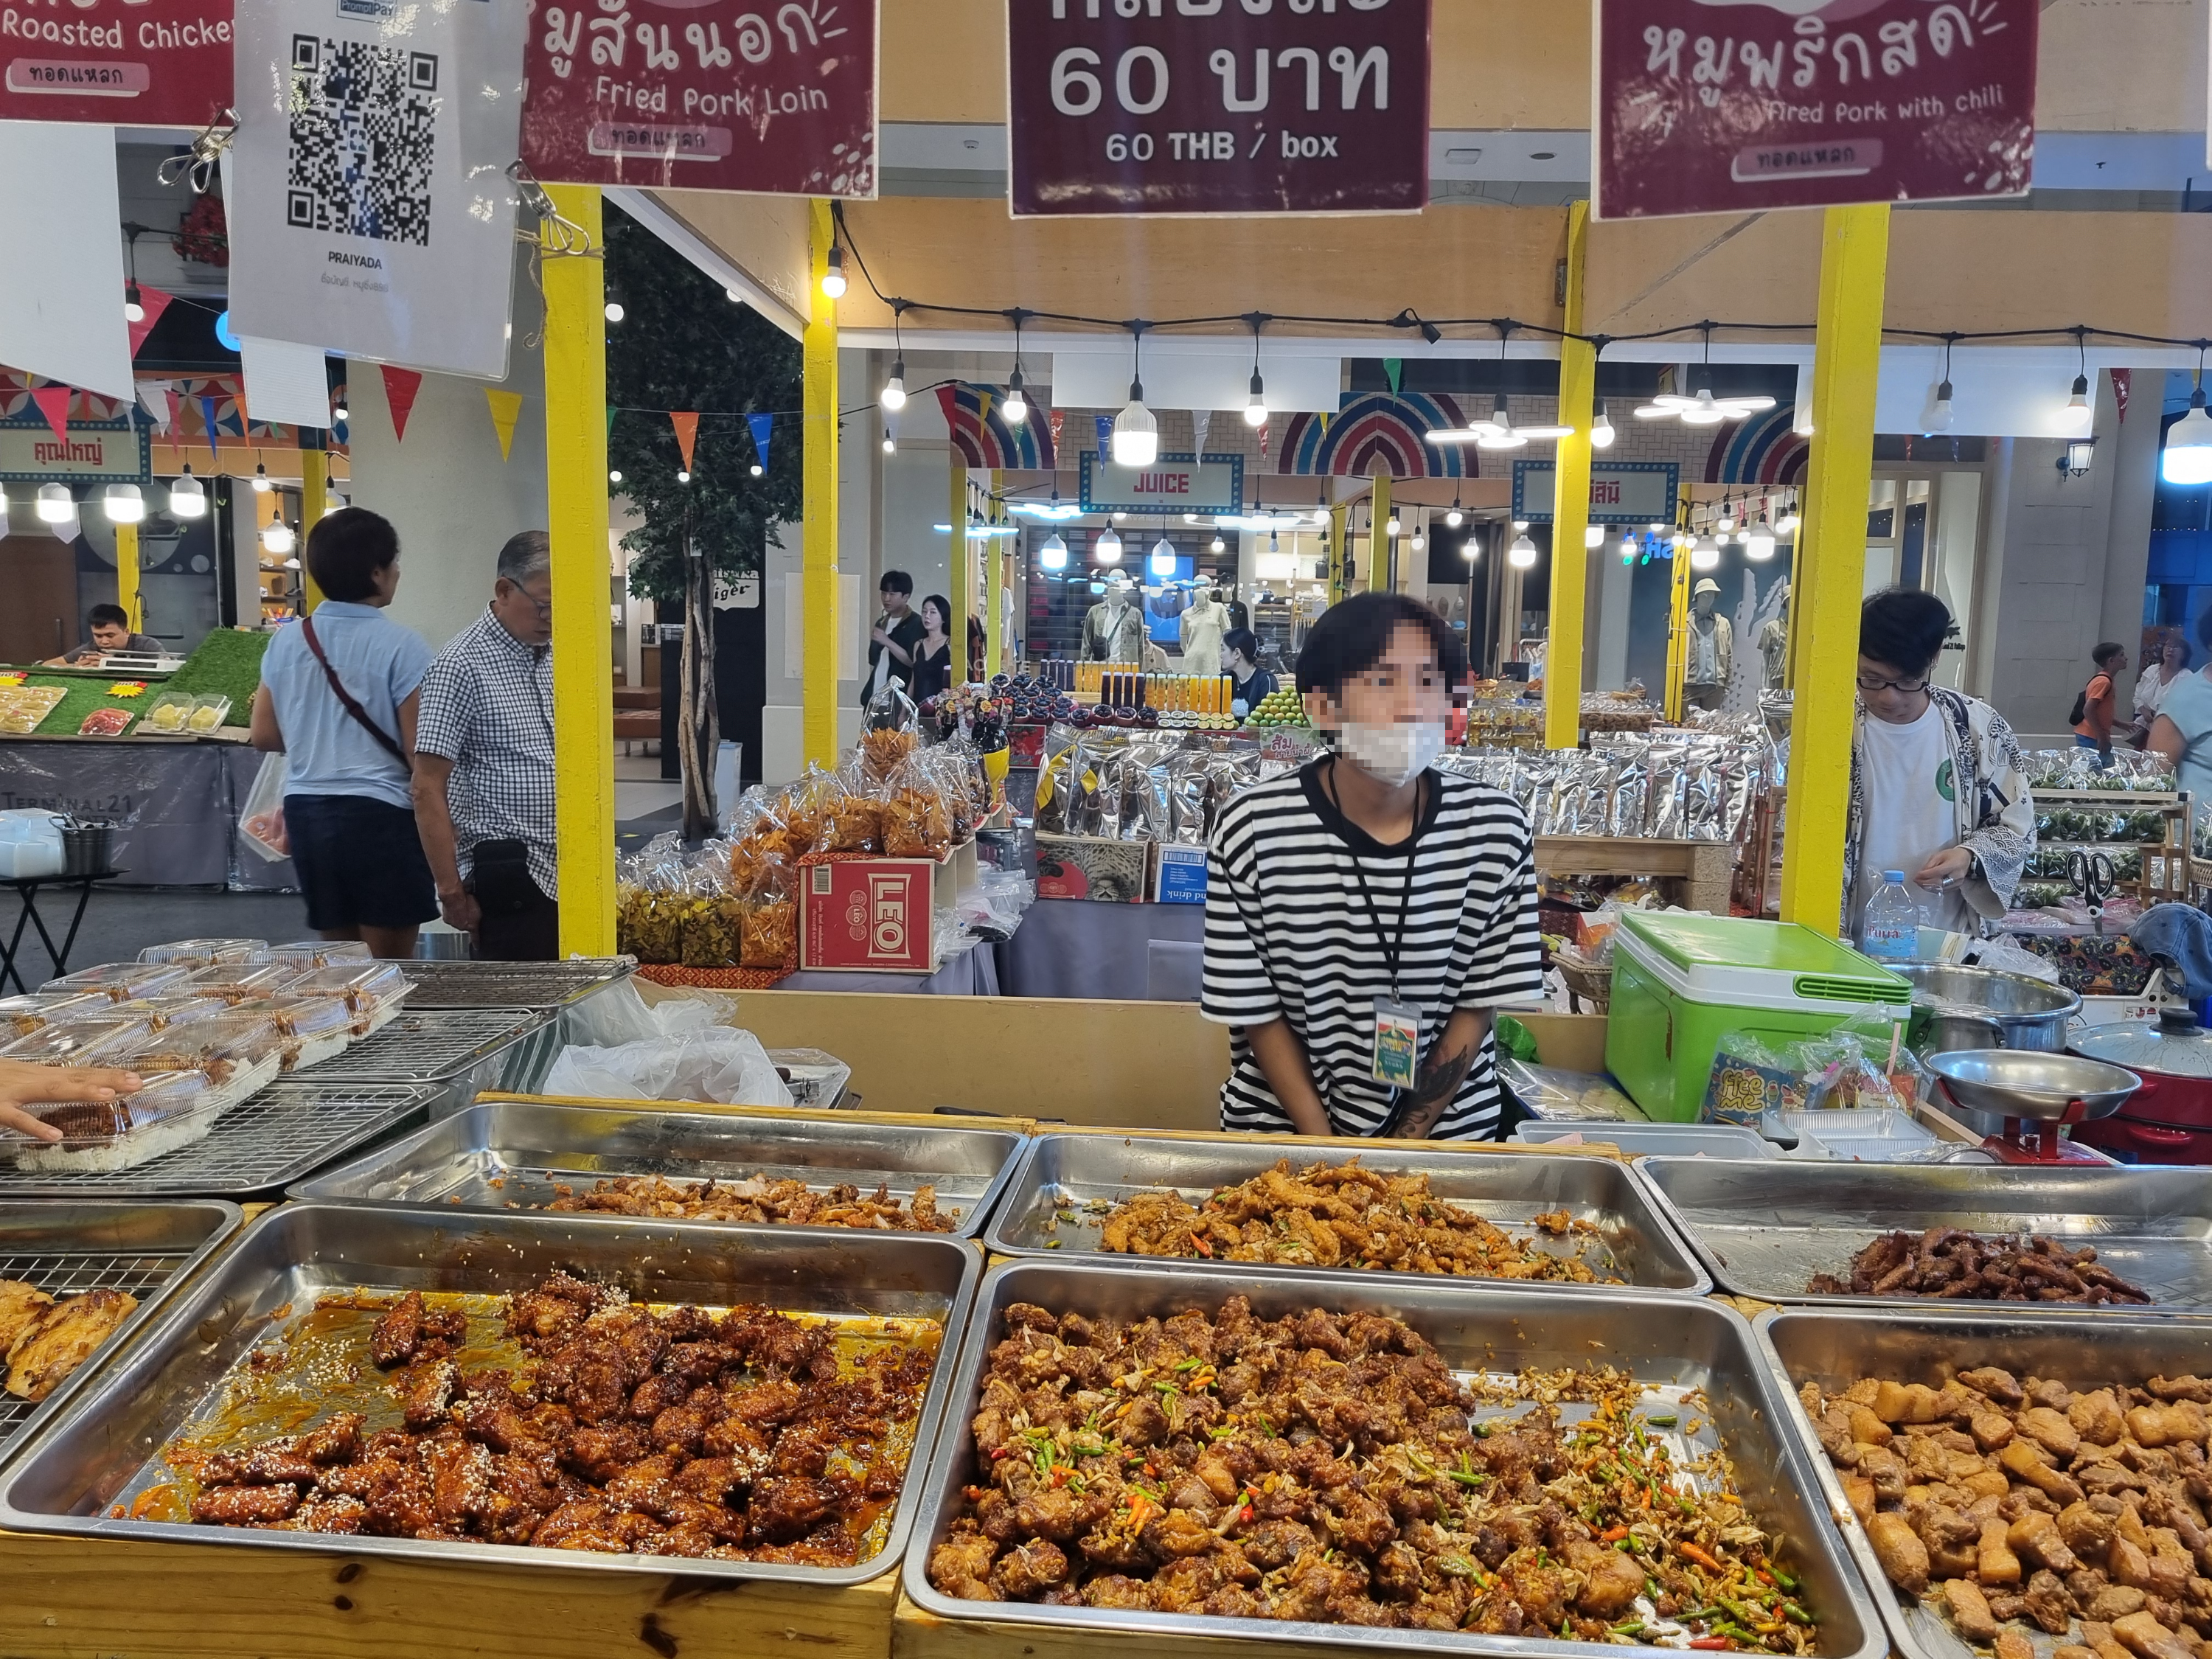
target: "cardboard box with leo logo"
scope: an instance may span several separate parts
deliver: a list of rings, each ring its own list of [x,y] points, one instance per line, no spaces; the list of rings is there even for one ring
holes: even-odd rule
[[[801,967],[809,970],[931,973],[935,966],[933,932],[933,890],[943,866],[927,859],[862,858],[808,865],[805,868],[801,936]]]

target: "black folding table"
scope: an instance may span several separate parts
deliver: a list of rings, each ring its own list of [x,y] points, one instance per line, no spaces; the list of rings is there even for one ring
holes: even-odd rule
[[[62,874],[0,879],[0,888],[14,889],[21,908],[12,934],[0,955],[0,994],[5,994],[11,980],[16,991],[27,992],[30,988],[17,968],[26,925],[33,927],[53,965],[53,978],[68,972],[68,956],[73,946],[94,884],[118,877],[125,872],[109,869],[87,874]],[[77,888],[80,893],[64,941],[58,950],[36,906],[37,892],[41,888]]]

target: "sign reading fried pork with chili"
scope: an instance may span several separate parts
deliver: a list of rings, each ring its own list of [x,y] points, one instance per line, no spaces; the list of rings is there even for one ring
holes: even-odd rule
[[[1599,52],[1595,86],[1595,214],[1603,218],[1674,216],[1844,204],[2021,196],[2030,188],[2039,0],[1597,0]]]
[[[865,198],[877,193],[878,0],[532,0],[521,149],[524,165],[539,181]]]
[[[0,0],[0,119],[200,128],[216,119],[233,101],[233,0]]]

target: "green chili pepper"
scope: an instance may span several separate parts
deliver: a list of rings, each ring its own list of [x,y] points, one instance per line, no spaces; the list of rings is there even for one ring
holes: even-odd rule
[[[1675,1414],[1670,1413],[1650,1414],[1644,1420],[1654,1426],[1670,1428],[1678,1425],[1679,1419]]]

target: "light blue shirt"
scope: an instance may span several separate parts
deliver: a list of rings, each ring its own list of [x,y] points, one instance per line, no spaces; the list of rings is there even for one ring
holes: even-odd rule
[[[2212,790],[2212,684],[2201,671],[2179,677],[2171,685],[2157,712],[2171,719],[2191,746],[2179,768],[2179,787],[2194,792],[2197,799],[2205,799]]]
[[[404,808],[410,806],[410,771],[362,728],[335,696],[297,623],[281,628],[264,655],[261,684],[269,690],[289,763],[286,794],[368,797]],[[434,654],[426,641],[410,629],[389,620],[379,607],[325,599],[313,612],[316,636],[337,678],[366,714],[397,744],[403,742],[397,707],[419,688]]]

